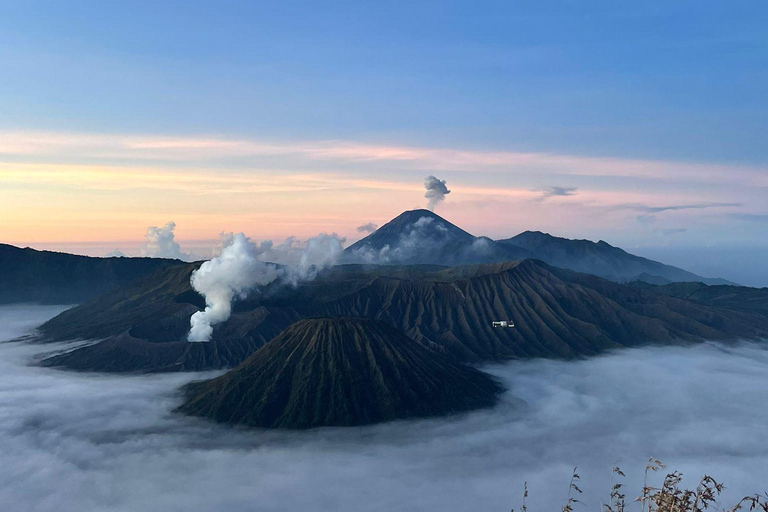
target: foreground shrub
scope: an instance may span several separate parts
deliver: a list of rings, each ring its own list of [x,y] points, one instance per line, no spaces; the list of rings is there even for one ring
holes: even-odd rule
[[[653,487],[648,484],[649,473],[667,469],[659,459],[651,458],[645,468],[643,488],[640,495],[629,503],[636,503],[640,508],[640,512],[703,512],[711,508],[718,509],[717,499],[725,486],[708,475],[703,476],[694,490],[681,488],[682,474],[676,471],[668,473],[659,487]],[[746,496],[725,511],[732,512],[742,510],[768,512],[768,493]],[[611,489],[609,503],[602,503],[602,512],[625,512],[628,506],[622,483],[616,482]],[[562,512],[574,512],[574,506],[580,503],[578,497],[582,492],[578,484],[580,477],[575,467],[569,483],[567,502],[562,508]],[[527,512],[528,487],[526,482],[524,486],[523,499],[519,512]],[[614,467],[612,471],[616,478],[623,478],[625,475],[619,467]]]

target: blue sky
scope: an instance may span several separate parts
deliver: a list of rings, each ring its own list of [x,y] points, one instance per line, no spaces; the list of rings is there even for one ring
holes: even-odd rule
[[[3,2],[0,19],[2,79],[2,126],[110,131],[164,131],[387,140],[431,144],[566,152],[580,154],[767,163],[768,145],[759,143],[768,130],[768,30],[768,6],[763,2],[235,2],[37,2]]]
[[[766,246],[768,208],[764,203],[768,165],[768,2],[608,2],[158,2],[43,2],[27,0],[0,3],[0,132],[16,141],[19,133],[52,138],[128,136],[303,144],[309,141],[337,141],[381,147],[435,148],[465,152],[561,155],[561,168],[514,170],[475,168],[472,159],[462,168],[426,163],[403,166],[401,159],[301,160],[239,152],[203,159],[208,174],[254,171],[257,180],[273,169],[295,178],[299,173],[331,172],[357,180],[362,188],[383,177],[418,187],[425,174],[441,172],[455,190],[443,212],[470,223],[471,230],[499,236],[527,226],[569,236],[605,238],[628,247]],[[31,151],[0,138],[0,163],[34,173],[46,164],[159,167],[165,170],[202,167],[197,155],[186,160],[141,152],[106,154],[102,141],[76,151]],[[572,186],[579,191],[572,198],[515,204],[511,211],[536,211],[504,227],[487,211],[471,212],[472,191],[503,186],[533,191],[550,186]],[[6,209],[0,218],[18,228],[0,232],[1,239],[18,243],[61,243],[48,233],[71,228],[51,222],[49,231],[34,231],[39,221]],[[210,238],[233,223],[255,235],[288,235],[288,227],[270,230],[262,223],[270,212],[253,210],[251,217],[221,217],[220,228],[190,230],[189,237]],[[664,164],[654,172],[587,173],[592,157]],[[654,207],[718,204],[712,207],[670,211],[640,220],[642,207],[606,223],[603,211],[630,203]],[[160,208],[135,221],[162,225],[172,216],[191,221],[217,213],[213,207],[175,212]],[[34,186],[47,191],[45,199],[75,205],[72,187],[37,179]],[[574,221],[569,209],[578,201],[605,209]],[[28,185],[9,179],[3,183],[7,193],[34,199]],[[703,166],[718,179],[698,179],[696,170],[678,175],[675,165]],[[360,223],[392,217],[383,207],[360,213]],[[107,241],[142,237],[129,223]],[[295,200],[322,205],[322,198],[305,189]],[[168,189],[171,204],[182,192]],[[125,212],[105,211],[104,216],[118,218]],[[406,206],[422,201],[415,191]],[[361,211],[350,195],[349,211]],[[330,221],[346,215],[339,211],[328,215]],[[97,186],[93,201],[105,200]],[[1,173],[22,172],[8,166]]]

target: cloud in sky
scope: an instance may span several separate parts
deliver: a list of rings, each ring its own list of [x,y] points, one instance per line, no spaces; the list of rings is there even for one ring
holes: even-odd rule
[[[84,164],[91,159],[121,161],[145,161],[188,162],[197,165],[201,162],[213,163],[224,160],[231,164],[232,159],[239,157],[259,158],[280,157],[280,162],[305,165],[309,162],[320,163],[330,161],[372,165],[378,162],[413,170],[428,168],[439,170],[493,171],[507,173],[548,172],[578,176],[619,176],[661,180],[676,179],[689,179],[707,182],[732,183],[735,178],[746,184],[768,185],[765,167],[735,164],[729,165],[573,155],[541,152],[471,150],[437,147],[373,144],[339,140],[258,140],[216,137],[185,137],[54,132],[26,131],[0,131],[0,154],[12,155],[16,161],[41,162],[41,157],[56,157],[63,162],[75,158]]]
[[[151,226],[147,228],[145,236],[146,241],[144,246],[141,250],[141,256],[161,258],[177,259],[186,261],[192,258],[189,253],[182,252],[179,244],[175,239],[175,230],[176,226],[175,222],[171,221],[161,227],[155,226]]]
[[[361,225],[356,228],[357,232],[370,234],[371,233],[378,229],[378,225],[372,222],[370,222],[365,224]]]
[[[576,195],[577,187],[561,186],[549,186],[536,189],[532,191],[539,193],[538,200],[543,201],[549,198],[554,197],[568,197]]]
[[[65,372],[26,365],[30,357],[47,347],[0,343],[0,450],[5,464],[0,465],[0,503],[42,512],[82,512],[86,510],[187,512],[309,510],[343,512],[365,510],[507,510],[521,505],[523,481],[529,485],[528,509],[557,510],[563,506],[571,470],[578,465],[586,510],[597,510],[610,491],[612,466],[619,465],[627,475],[625,489],[631,500],[642,486],[644,462],[653,455],[684,474],[684,483],[692,487],[705,472],[727,485],[721,504],[730,505],[746,493],[763,492],[768,471],[768,445],[764,433],[768,412],[756,405],[768,394],[768,381],[758,377],[768,372],[768,350],[753,344],[634,349],[579,361],[519,361],[490,368],[510,389],[495,409],[446,419],[391,423],[372,427],[301,432],[241,431],[171,414],[181,398],[176,390],[186,382],[211,377],[211,373],[122,376]],[[56,308],[0,307],[0,339],[17,336],[57,312]],[[652,484],[659,484],[661,475],[651,474]]]
[[[685,204],[671,205],[665,205],[655,206],[639,203],[625,203],[616,205],[612,208],[619,210],[624,209],[643,212],[651,214],[655,213],[659,213],[667,211],[696,210],[714,208],[740,207],[745,205],[743,203],[731,202],[708,202],[704,203]]]
[[[660,229],[659,232],[664,235],[672,235],[679,234],[687,232],[687,228],[666,228],[664,229]]]
[[[730,214],[731,218],[739,220],[754,222],[763,223],[768,222],[768,214],[758,214],[740,213]]]
[[[636,216],[636,220],[640,223],[645,224],[652,224],[656,222],[658,218],[654,215],[642,214]]]

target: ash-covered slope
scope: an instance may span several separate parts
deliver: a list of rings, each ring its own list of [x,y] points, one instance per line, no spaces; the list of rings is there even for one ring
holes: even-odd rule
[[[80,303],[94,298],[114,288],[124,285],[153,273],[161,268],[184,264],[177,260],[157,258],[99,258],[47,251],[40,251],[29,248],[20,248],[5,244],[0,244],[0,304],[9,303],[35,302],[53,304]]]
[[[540,357],[572,357],[595,354],[605,349],[647,343],[659,344],[710,339],[760,338],[768,336],[768,315],[715,307],[608,281],[599,277],[555,268],[534,259],[488,265],[463,266],[440,270],[433,267],[345,266],[325,270],[313,281],[297,288],[281,287],[269,289],[235,305],[233,316],[225,323],[215,327],[211,343],[189,344],[184,340],[192,313],[202,306],[201,298],[189,287],[188,270],[167,269],[146,280],[143,285],[135,285],[69,311],[41,326],[41,332],[49,339],[108,337],[105,341],[52,358],[46,364],[101,371],[147,371],[198,370],[234,366],[297,319],[318,316],[377,318],[400,330],[416,341],[449,353],[464,361],[497,361],[513,358]],[[492,328],[492,321],[509,319],[517,323],[514,329]]]
[[[434,273],[416,281],[379,277],[368,285],[322,307],[323,314],[366,316],[385,320],[415,339],[440,345],[463,360],[475,361],[498,360],[521,357],[570,357],[595,354],[607,348],[653,343],[668,343],[685,340],[757,338],[768,334],[768,316],[725,310],[667,296],[655,294],[594,276],[552,267],[536,259],[497,264],[457,267]],[[515,329],[492,328],[492,320],[515,320]]]
[[[492,406],[501,388],[491,377],[474,369],[457,364],[447,357],[426,348],[384,322],[357,318],[313,318],[296,322],[234,369],[219,378],[189,386],[188,398],[178,411],[224,423],[270,428],[304,429],[323,426],[355,426],[399,419],[439,416]]]

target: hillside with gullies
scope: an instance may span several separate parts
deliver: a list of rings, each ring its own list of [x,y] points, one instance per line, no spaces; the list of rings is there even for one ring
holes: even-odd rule
[[[431,350],[382,321],[354,318],[312,318],[294,323],[232,370],[217,378],[188,386],[186,400],[177,410],[186,414],[208,418],[223,423],[256,427],[302,429],[324,426],[355,426],[394,420],[438,416],[492,406],[502,389],[491,377],[477,370],[458,364],[451,358]]]
[[[754,339],[768,336],[768,317],[760,312],[721,308],[617,283],[594,276],[561,269],[531,259],[513,262],[446,268],[411,266],[337,266],[320,273],[316,279],[296,287],[275,284],[236,304],[230,320],[215,327],[211,343],[188,343],[185,339],[191,315],[205,304],[188,282],[195,265],[166,268],[138,283],[114,291],[94,301],[67,311],[40,327],[42,340],[99,339],[103,341],[46,359],[43,364],[83,370],[118,372],[157,372],[213,369],[236,366],[295,321],[311,317],[357,317],[381,320],[428,347],[454,356],[458,361],[483,362],[532,357],[567,358],[596,354],[610,348],[709,340]],[[492,328],[493,320],[514,320],[516,328]]]

